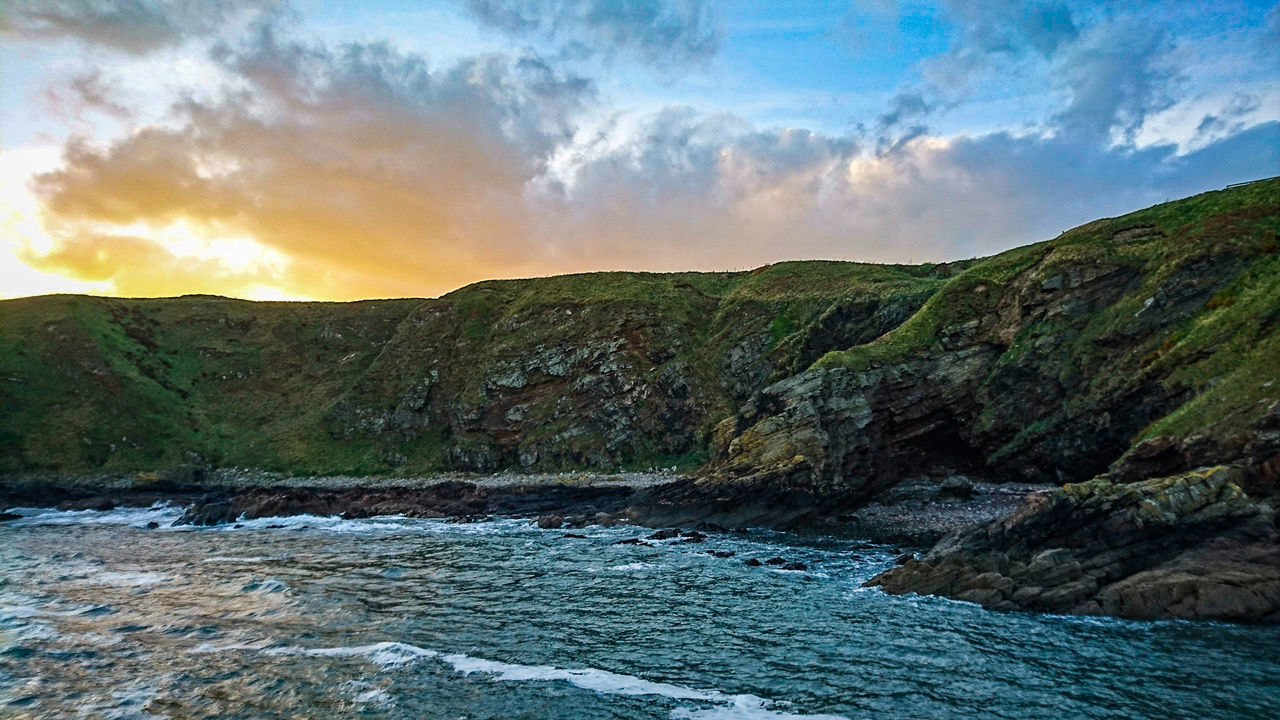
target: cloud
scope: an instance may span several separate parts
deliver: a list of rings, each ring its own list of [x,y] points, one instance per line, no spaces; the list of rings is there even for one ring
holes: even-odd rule
[[[709,3],[704,0],[467,0],[466,5],[477,20],[511,36],[561,43],[564,50],[578,56],[601,54],[608,56],[625,53],[653,66],[669,70],[678,70],[692,63],[704,63],[718,51],[721,33],[712,18]]]
[[[219,50],[220,59],[247,87],[209,103],[189,98],[175,105],[176,127],[146,127],[102,149],[77,141],[67,145],[64,169],[37,176],[36,189],[43,201],[49,224],[66,251],[50,254],[45,262],[123,278],[130,258],[148,258],[133,239],[101,262],[76,249],[106,235],[126,232],[144,239],[176,223],[188,223],[206,237],[248,237],[291,260],[282,280],[287,291],[330,297],[435,293],[487,274],[510,274],[537,265],[537,254],[525,246],[524,192],[545,171],[549,157],[572,136],[572,117],[593,92],[588,82],[557,74],[543,64],[500,56],[479,56],[435,70],[418,57],[379,44],[350,44],[337,49],[284,43],[264,28],[246,48]]]
[[[890,109],[878,118],[877,125],[883,129],[890,129],[908,121],[921,119],[934,110],[935,105],[924,98],[923,94],[917,91],[906,91],[897,93],[890,102]]]
[[[1071,93],[1070,104],[1054,119],[1064,132],[1103,139],[1118,130],[1125,142],[1129,140],[1149,114],[1167,107],[1173,102],[1172,86],[1179,80],[1179,73],[1163,59],[1171,49],[1171,43],[1161,30],[1129,23],[1116,23],[1096,27],[1061,60],[1059,71]]]
[[[1049,1],[1011,3],[1006,0],[948,0],[945,4],[953,20],[960,28],[964,45],[987,54],[1019,54],[1031,49],[1045,57],[1052,57],[1059,49],[1075,40],[1079,33],[1079,28],[1069,8],[1063,2]]]
[[[55,114],[72,117],[80,117],[86,110],[95,110],[119,119],[129,118],[131,111],[116,99],[117,91],[105,78],[100,68],[72,76],[63,87],[52,87],[46,90],[43,98]]]
[[[1218,112],[1204,116],[1196,129],[1196,133],[1202,135],[1220,136],[1237,132],[1244,127],[1242,118],[1256,111],[1260,105],[1259,98],[1247,93],[1235,93]]]
[[[270,297],[282,281],[281,264],[277,261],[238,266],[216,256],[174,252],[150,238],[114,234],[100,235],[85,233],[62,238],[49,253],[39,254],[23,248],[18,255],[29,264],[48,272],[55,272],[64,277],[83,282],[109,281],[116,292],[126,296],[161,296],[197,293],[233,295],[241,297]]]
[[[1081,223],[1242,180],[1273,174],[1280,142],[1280,122],[1261,125],[1183,157],[1168,145],[1138,149],[1098,142],[1096,137],[1052,133],[1017,135],[1001,132],[949,138],[918,136],[881,153],[868,153],[849,140],[795,129],[760,130],[723,116],[704,117],[677,107],[660,114],[632,140],[580,166],[559,215],[548,215],[545,243],[557,242],[564,254],[592,266],[656,269],[747,267],[785,259],[835,258],[898,262],[952,259],[982,255],[1054,236]]]
[[[1085,30],[1067,5],[1057,0],[1011,3],[1004,0],[944,0],[939,9],[941,23],[951,37],[949,48],[943,53],[921,60],[918,64],[921,80],[916,87],[900,90],[878,123],[881,146],[900,143],[926,131],[925,118],[955,109],[979,91],[1026,81],[1026,76],[1061,57],[1077,45]],[[895,134],[894,130],[901,124],[907,125],[905,133]],[[908,10],[898,7],[899,16]]]
[[[201,0],[195,3],[176,0],[9,0],[0,12],[0,32],[31,38],[49,38],[72,37],[90,44],[106,46],[131,54],[140,55],[213,31],[233,19],[260,14],[277,6],[281,0]]]

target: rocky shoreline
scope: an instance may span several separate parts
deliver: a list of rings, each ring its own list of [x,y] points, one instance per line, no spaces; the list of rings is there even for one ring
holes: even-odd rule
[[[923,477],[901,483],[850,513],[817,504],[811,494],[794,490],[785,496],[718,484],[712,485],[666,473],[528,475],[507,474],[463,479],[291,478],[272,486],[230,485],[198,487],[165,482],[137,485],[10,484],[0,498],[3,508],[27,505],[99,510],[164,502],[191,506],[175,525],[213,526],[247,519],[308,514],[358,518],[386,515],[476,521],[496,516],[523,517],[545,529],[624,524],[661,528],[684,527],[684,534],[765,526],[852,537],[902,547],[901,565],[869,581],[887,592],[943,595],[996,609],[1145,618],[1175,617],[1280,623],[1280,516],[1270,504],[1253,500],[1240,486],[1247,477],[1237,468],[1215,467],[1137,483],[1118,483],[1104,477],[1059,488],[1043,484],[974,482],[956,475],[941,481]]]
[[[755,527],[843,534],[930,551],[875,579],[887,592],[943,594],[996,609],[1258,621],[1280,621],[1280,372],[1280,180],[1272,179],[1087,223],[1052,240],[946,266],[879,266],[833,263],[781,263],[747,273],[581,276],[480,283],[435,300],[281,307],[203,298],[139,300],[57,297],[13,301],[0,409],[0,502],[89,508],[166,499],[192,505],[192,524],[295,513],[473,518],[496,514],[528,517],[549,528],[605,521],[701,530]],[[661,473],[612,472],[636,464],[671,468]],[[294,477],[229,466],[289,468]],[[136,475],[93,476],[107,468],[131,469]],[[579,473],[524,475],[569,466]]]
[[[228,469],[213,471],[199,478],[176,476],[140,482],[134,477],[105,478],[41,477],[6,478],[0,491],[0,507],[48,506],[66,510],[100,510],[164,502],[192,506],[181,524],[212,525],[247,518],[309,514],[355,517],[395,514],[417,517],[473,518],[490,515],[527,516],[552,515],[582,517],[617,522],[635,492],[675,482],[680,478],[671,471],[631,472],[604,475],[589,473],[498,474],[483,476],[455,474],[435,477],[393,478],[337,476],[291,477],[251,471]]]
[[[875,577],[868,584],[892,593],[936,594],[978,603],[987,608],[1150,619],[1166,617],[1280,623],[1280,517],[1270,504],[1255,501],[1239,488],[1243,474],[1236,468],[1216,467],[1126,485],[1102,478],[1033,495],[1012,515],[977,528],[948,536],[925,555]]]

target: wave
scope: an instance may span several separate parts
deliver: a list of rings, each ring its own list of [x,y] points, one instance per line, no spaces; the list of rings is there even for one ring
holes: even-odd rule
[[[730,694],[715,690],[698,689],[595,668],[564,668],[548,665],[528,665],[490,660],[459,653],[446,653],[402,642],[386,641],[366,645],[325,648],[277,647],[249,644],[219,646],[205,644],[191,650],[198,653],[250,650],[272,655],[297,655],[317,657],[345,657],[362,658],[385,669],[401,667],[427,659],[445,663],[464,676],[479,674],[491,676],[495,681],[518,682],[565,682],[581,689],[604,695],[635,696],[656,696],[672,700],[705,703],[710,707],[681,707],[673,710],[672,717],[691,720],[715,720],[732,718],[780,720],[848,720],[841,716],[792,713],[777,708],[788,703],[766,699],[750,694]]]
[[[101,525],[128,526],[144,528],[152,521],[163,527],[167,527],[179,518],[186,508],[158,503],[147,507],[121,507],[110,510],[59,510],[54,508],[28,507],[9,508],[6,512],[22,517],[5,523],[2,527],[21,527],[51,525]]]
[[[86,581],[92,584],[122,587],[140,587],[164,583],[174,578],[160,573],[148,572],[108,571],[101,571],[90,576]]]

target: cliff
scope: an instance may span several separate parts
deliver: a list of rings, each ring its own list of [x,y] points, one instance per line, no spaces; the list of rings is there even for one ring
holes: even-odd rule
[[[1280,183],[1275,180],[1194,197],[1076,228],[1051,241],[1016,249],[971,265],[944,284],[908,321],[873,341],[825,354],[805,371],[767,386],[714,429],[715,457],[701,481],[680,491],[687,505],[700,493],[724,497],[731,487],[786,489],[809,496],[808,506],[854,507],[907,477],[964,474],[1004,481],[1079,482],[1110,471],[1120,480],[1133,481],[1215,464],[1239,465],[1244,489],[1264,496],[1275,492],[1280,440],[1273,431],[1280,388]]]
[[[1280,617],[1276,500],[1280,498],[1280,180],[1273,179],[1175,201],[1075,228],[1056,238],[980,260],[917,266],[792,261],[741,273],[601,273],[478,283],[438,298],[335,303],[254,303],[206,296],[147,300],[52,296],[0,301],[0,476],[22,480],[37,476],[167,478],[197,484],[204,469],[240,467],[289,474],[416,476],[447,470],[487,472],[677,466],[694,472],[689,480],[637,491],[625,514],[645,524],[796,525],[839,518],[894,488],[964,488],[970,476],[985,485],[1015,481],[1066,485],[1047,499],[1038,494],[1010,516],[945,537],[929,554],[875,579],[889,591],[942,593],[998,608],[1273,620]]]
[[[198,296],[164,299],[113,299],[78,296],[49,296],[0,301],[0,474],[120,474],[215,467],[246,467],[292,474],[413,475],[448,470],[489,471],[697,464],[705,459],[708,428],[769,382],[808,365],[826,350],[876,338],[911,316],[959,267],[809,262],[780,264],[745,273],[605,273],[478,283],[437,299],[323,303],[261,303]]]

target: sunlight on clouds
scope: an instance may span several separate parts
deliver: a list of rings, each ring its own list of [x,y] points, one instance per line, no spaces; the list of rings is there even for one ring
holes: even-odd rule
[[[169,295],[178,292],[208,292],[252,299],[303,300],[310,297],[281,285],[291,260],[280,252],[260,244],[252,238],[224,233],[216,224],[201,225],[182,218],[166,223],[137,222],[128,224],[81,222],[70,237],[51,235],[45,223],[41,201],[29,188],[32,176],[54,170],[63,163],[60,148],[24,148],[0,152],[0,225],[6,237],[6,247],[0,255],[0,298],[52,293],[86,293],[104,295]]]
[[[0,296],[5,298],[52,293],[103,293],[112,291],[110,284],[103,282],[87,282],[40,270],[24,262],[21,256],[30,253],[44,254],[52,250],[53,244],[41,225],[39,203],[26,187],[26,181],[32,174],[56,167],[60,157],[60,148],[32,148],[0,151],[0,231],[4,234],[5,244],[0,256]]]

